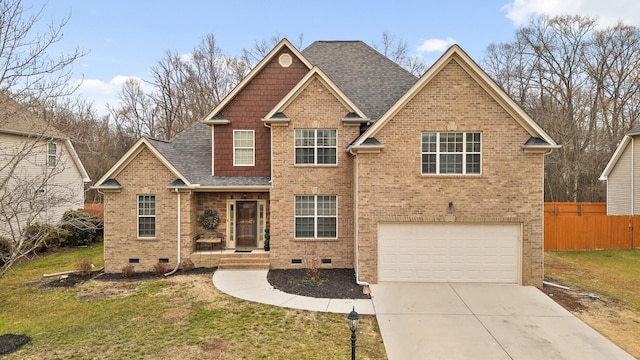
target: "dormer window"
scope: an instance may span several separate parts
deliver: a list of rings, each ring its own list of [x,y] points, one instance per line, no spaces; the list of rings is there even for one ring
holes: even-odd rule
[[[255,139],[253,130],[234,130],[233,134],[234,138],[233,140],[234,148],[233,158],[234,166],[255,166]]]

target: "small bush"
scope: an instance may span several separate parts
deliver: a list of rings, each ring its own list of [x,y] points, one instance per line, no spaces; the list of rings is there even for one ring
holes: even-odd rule
[[[78,270],[80,274],[80,275],[85,276],[90,275],[93,267],[93,265],[90,260],[91,259],[85,258],[81,259],[76,262],[76,270]]]
[[[133,277],[135,273],[135,269],[133,265],[130,264],[125,266],[121,269],[121,276],[124,278],[129,278]]]
[[[62,228],[70,233],[69,235],[62,244],[64,246],[82,246],[87,245],[95,241],[98,229],[102,227],[102,222],[96,217],[86,213],[71,210],[65,212],[63,216],[63,221]]]
[[[153,273],[158,276],[162,276],[166,273],[167,273],[169,269],[167,264],[159,262],[155,264],[152,269]]]
[[[183,271],[190,271],[194,269],[195,267],[194,263],[189,259],[186,259],[182,261],[181,266]]]

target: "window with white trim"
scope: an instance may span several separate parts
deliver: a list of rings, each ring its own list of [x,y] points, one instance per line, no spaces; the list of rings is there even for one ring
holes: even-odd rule
[[[481,132],[422,132],[422,174],[458,174],[479,175],[481,172]]]
[[[337,238],[337,196],[333,195],[303,195],[299,196],[295,196],[295,238]]]
[[[138,238],[152,238],[156,236],[156,202],[155,195],[138,195]]]
[[[254,131],[252,130],[234,130],[233,134],[234,140],[233,138],[234,149],[233,158],[234,166],[254,166],[255,153],[254,148],[255,144]]]
[[[337,129],[295,129],[295,164],[333,165],[337,164]]]
[[[57,144],[50,141],[47,145],[47,163],[49,168],[54,168],[57,164]]]

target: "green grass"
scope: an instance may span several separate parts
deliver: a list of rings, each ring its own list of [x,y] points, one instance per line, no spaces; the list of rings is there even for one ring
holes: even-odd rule
[[[74,269],[79,259],[88,258],[98,267],[103,265],[101,244],[71,252],[49,256],[16,267],[0,280],[0,333],[28,334],[33,341],[14,354],[8,355],[6,359],[77,359],[170,358],[193,359],[207,358],[220,359],[319,359],[348,358],[350,353],[350,333],[345,315],[320,313],[288,309],[242,301],[220,293],[211,284],[211,274],[197,275],[180,275],[164,279],[100,281],[92,280],[74,288],[53,288],[44,286],[49,279],[43,279],[42,274]],[[384,348],[375,317],[362,315],[358,338],[358,359],[386,359]],[[104,295],[120,290],[129,292],[129,296],[111,297]],[[91,300],[79,300],[83,294],[98,295]]]
[[[581,288],[587,291],[597,293],[619,301],[635,311],[640,312],[640,250],[600,250],[596,251],[546,251],[545,256],[545,275],[563,284]]]

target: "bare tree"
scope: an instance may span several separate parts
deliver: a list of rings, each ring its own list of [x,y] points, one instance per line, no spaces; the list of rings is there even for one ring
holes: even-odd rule
[[[564,147],[548,157],[545,166],[545,198],[549,201],[604,201],[603,186],[597,179],[620,139],[637,121],[640,114],[639,73],[640,40],[637,28],[620,24],[606,29],[598,29],[596,19],[582,16],[562,16],[553,18],[541,17],[533,19],[529,26],[520,29],[511,43],[489,45],[483,64],[485,69],[504,90],[508,93]]]
[[[4,275],[14,262],[40,246],[48,231],[27,234],[27,229],[38,223],[57,222],[50,210],[65,203],[82,195],[83,188],[75,189],[60,181],[60,175],[70,164],[71,160],[60,153],[54,153],[58,148],[52,145],[52,138],[60,139],[52,126],[44,121],[36,127],[24,119],[34,115],[16,103],[14,99],[33,109],[70,94],[76,89],[70,84],[71,64],[85,54],[77,49],[68,54],[52,54],[53,47],[63,39],[63,28],[68,20],[68,16],[57,23],[50,23],[45,33],[35,32],[36,24],[41,23],[44,7],[37,9],[25,8],[20,0],[0,1],[0,127],[13,129],[0,135],[4,137],[0,143],[0,275]],[[48,154],[46,159],[41,154]]]
[[[373,47],[388,58],[403,67],[414,75],[417,76],[421,76],[427,69],[426,63],[417,55],[411,56],[409,54],[409,49],[406,41],[398,38],[386,31],[382,33],[380,43],[374,42]]]
[[[109,103],[107,106],[112,119],[114,121],[117,131],[127,134],[135,139],[139,138],[143,136],[155,137],[158,130],[158,121],[157,108],[149,95],[145,93],[142,87],[142,80],[130,78],[123,85],[118,94],[120,102],[116,107],[112,107]]]

